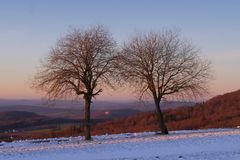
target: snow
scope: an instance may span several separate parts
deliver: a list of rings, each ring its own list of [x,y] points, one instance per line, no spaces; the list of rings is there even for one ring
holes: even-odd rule
[[[240,160],[240,129],[212,129],[208,130],[182,131],[176,131],[172,132],[168,135],[157,135],[153,132],[133,133],[129,133],[108,135],[94,136],[92,141],[88,142],[84,141],[82,137],[57,138],[33,140],[17,141],[9,143],[0,143],[0,160],[79,160],[159,160],[157,159],[166,160],[223,160],[227,159],[232,160]]]

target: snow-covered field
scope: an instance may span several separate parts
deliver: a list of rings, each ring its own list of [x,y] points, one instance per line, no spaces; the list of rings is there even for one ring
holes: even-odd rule
[[[111,135],[94,136],[93,141],[89,142],[83,141],[83,137],[62,138],[38,140],[33,140],[19,141],[8,143],[0,143],[0,160],[76,160],[240,160],[240,129],[213,129],[209,130],[183,131],[170,132],[170,134],[166,136],[162,135],[156,135],[152,132],[140,133],[131,133]]]

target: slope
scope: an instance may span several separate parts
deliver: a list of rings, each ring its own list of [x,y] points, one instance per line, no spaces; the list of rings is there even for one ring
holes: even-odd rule
[[[164,111],[164,117],[168,127],[171,130],[194,129],[212,128],[233,127],[240,126],[240,90],[233,92],[222,95],[217,96],[211,99],[204,103],[198,104],[192,107],[186,107],[174,109],[171,109]],[[117,133],[128,132],[156,131],[157,131],[159,127],[154,113],[152,111],[147,113],[143,113],[125,118],[117,119],[110,121],[96,124],[93,128],[94,134]]]

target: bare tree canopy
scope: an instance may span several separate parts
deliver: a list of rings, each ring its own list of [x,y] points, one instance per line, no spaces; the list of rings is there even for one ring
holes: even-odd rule
[[[55,48],[53,48],[45,61],[44,61],[38,74],[36,74],[34,82],[34,87],[43,91],[47,93],[50,98],[79,96],[83,95],[85,102],[85,133],[86,139],[91,139],[90,130],[90,106],[92,98],[102,92],[101,86],[104,84],[111,85],[110,80],[111,75],[114,70],[112,63],[114,59],[114,50],[116,44],[112,37],[109,33],[104,27],[100,26],[96,26],[84,31],[82,30],[74,30],[63,38],[58,41]]]
[[[168,132],[167,128],[165,125],[160,107],[160,103],[163,98],[169,95],[180,95],[184,97],[189,96],[195,96],[200,95],[206,91],[206,85],[210,77],[210,65],[209,61],[202,58],[198,55],[198,51],[192,44],[181,38],[181,37],[177,32],[170,30],[160,32],[151,32],[147,34],[138,34],[127,43],[124,44],[123,48],[118,57],[118,62],[119,74],[123,80],[138,90],[142,96],[146,93],[150,94],[153,98],[155,103],[157,116],[159,118],[159,122],[162,133],[167,134]]]

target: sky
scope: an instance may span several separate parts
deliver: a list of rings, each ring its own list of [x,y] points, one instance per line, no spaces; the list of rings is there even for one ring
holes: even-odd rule
[[[136,32],[146,32],[152,30],[160,30],[168,28],[177,28],[181,30],[181,34],[199,48],[201,55],[211,60],[212,64],[214,80],[210,82],[210,92],[209,97],[240,89],[240,31],[240,0],[203,0],[199,1],[191,0],[110,0],[23,0],[0,0],[0,98],[7,99],[22,99],[41,98],[42,94],[37,92],[31,88],[31,80],[33,76],[40,64],[40,59],[44,58],[48,54],[50,49],[56,44],[57,40],[65,35],[72,28],[85,28],[94,25],[100,24],[106,26],[112,33],[117,42],[121,44]],[[106,100],[117,99],[134,99],[137,97],[132,92],[126,89],[121,89],[117,91],[105,91],[98,99]]]

